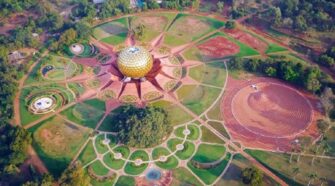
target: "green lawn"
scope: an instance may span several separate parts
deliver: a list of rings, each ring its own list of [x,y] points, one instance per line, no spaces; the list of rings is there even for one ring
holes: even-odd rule
[[[165,162],[157,161],[155,163],[157,166],[163,169],[168,169],[168,170],[176,168],[178,165],[178,161],[176,157],[172,156],[169,156]],[[160,156],[166,156],[170,155],[170,152],[166,149],[162,147],[157,147],[159,148],[155,148],[152,153],[152,156],[154,160],[159,160]]]
[[[226,151],[225,147],[223,146],[218,145],[200,144],[195,155],[194,155],[192,159],[195,161],[202,163],[209,163],[218,160],[223,157]]]
[[[225,128],[224,129],[223,123],[216,122],[212,121],[210,121],[207,123],[211,126],[221,134],[227,138],[228,139],[230,139],[230,137],[228,133]]]
[[[206,127],[202,126],[201,128],[202,132],[202,135],[201,140],[204,142],[213,143],[224,144],[224,141],[217,136],[208,129]]]
[[[224,87],[223,86],[226,80],[226,71],[224,62],[211,62],[213,63],[209,63],[190,68],[189,74],[191,78],[205,84],[212,85],[220,87]]]
[[[148,165],[148,163],[144,163],[138,166],[135,165],[135,163],[129,163],[131,162],[127,163],[124,169],[125,172],[130,175],[138,175],[145,171]],[[131,160],[142,159],[140,160],[145,161],[149,160],[149,156],[148,155],[145,151],[141,150],[137,150],[131,154],[130,159]]]
[[[125,161],[121,159],[115,159],[113,154],[109,153],[107,154],[103,157],[103,159],[104,163],[111,168],[115,170],[120,170],[122,168],[125,163]]]
[[[114,45],[118,45],[125,42],[126,39],[128,35],[128,33],[119,33],[121,34],[114,35],[101,39],[101,41],[106,43],[109,44]]]
[[[200,38],[210,32],[223,26],[224,26],[224,23],[215,19],[207,17],[197,16],[180,13],[176,17],[176,18],[173,23],[169,28],[167,34],[165,38],[164,43],[170,46],[176,46],[184,44],[188,42],[194,41]]]
[[[188,60],[203,61],[203,58],[201,54],[199,49],[197,47],[193,46],[191,47],[181,54],[185,57],[183,58],[186,58]]]
[[[193,143],[189,142],[186,142],[182,145],[184,145],[184,149],[176,152],[176,156],[182,160],[185,160],[191,157],[195,151],[195,145]]]
[[[216,167],[209,169],[199,169],[194,167],[191,163],[192,162],[188,162],[187,166],[191,169],[193,173],[197,175],[204,183],[208,184],[212,184],[220,175],[223,171],[227,165],[231,156],[230,152],[229,154],[228,152],[224,160],[221,161]]]
[[[170,120],[173,126],[177,125],[182,124],[192,120],[193,119],[192,116],[191,116],[181,108],[179,106],[175,105],[170,102],[164,100],[160,100],[152,103],[150,104],[154,106],[160,107],[166,110],[168,114]]]
[[[96,154],[95,153],[92,141],[89,141],[85,148],[84,149],[80,154],[78,158],[78,160],[83,164],[81,165],[86,165],[88,163],[92,161],[96,158]]]
[[[116,186],[135,186],[135,181],[134,177],[128,176],[120,176],[117,181],[115,185]]]
[[[278,52],[288,51],[287,50],[287,49],[276,44],[272,43],[270,43],[267,50],[264,52],[267,54]]]
[[[84,126],[94,129],[99,121],[103,117],[104,111],[97,109],[94,107],[84,103],[79,103],[61,112],[62,115],[67,116],[65,117],[71,121]]]
[[[335,177],[333,176],[335,173],[335,161],[331,159],[316,159],[313,166],[311,163],[312,159],[311,157],[301,157],[299,163],[296,162],[297,157],[294,155],[292,163],[289,163],[290,156],[286,154],[261,151],[257,150],[245,150],[258,161],[267,167],[275,174],[281,178],[290,185],[307,185],[309,180],[307,176],[313,173],[317,173],[318,177],[323,177],[327,178],[327,181],[331,183],[335,181]],[[296,175],[296,182],[292,178],[293,170],[297,166],[299,169],[299,174]],[[316,181],[312,184],[321,184]]]
[[[172,186],[185,186],[190,185],[195,186],[199,186],[203,185],[198,181],[198,179],[193,176],[191,172],[190,172],[185,168],[180,167],[180,168],[175,169],[173,170],[173,174]]]
[[[107,146],[104,144],[103,143],[104,138],[105,140],[105,135],[98,135],[95,140],[95,145],[98,152],[98,153],[102,154],[108,151],[109,150]]]
[[[49,171],[56,177],[58,177],[71,161],[72,159],[89,136],[90,130],[86,128],[79,128],[73,125],[66,122],[59,117],[53,117],[43,122],[39,125],[31,129],[30,131],[34,131],[33,134],[33,146],[39,156],[45,164]]]
[[[94,173],[95,174],[99,176],[104,176],[108,174],[109,173],[109,169],[106,168],[100,161],[101,160],[98,160],[89,165],[90,169],[91,168]]]
[[[197,86],[193,85],[184,85],[177,90],[177,93],[178,97],[186,107],[193,111],[194,113],[199,115],[207,109],[216,99],[219,95],[221,91],[220,89],[216,88],[208,87],[201,85]]]
[[[130,153],[130,149],[126,146],[118,146],[112,150],[114,151],[112,152],[117,153],[121,153],[123,158],[125,158],[125,159],[129,157]]]

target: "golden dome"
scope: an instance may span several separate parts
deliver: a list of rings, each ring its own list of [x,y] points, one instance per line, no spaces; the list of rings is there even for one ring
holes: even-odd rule
[[[117,64],[118,68],[124,76],[134,78],[140,78],[145,76],[151,69],[153,65],[153,59],[151,55],[145,48],[138,46],[132,46],[124,49],[120,52],[118,57]]]

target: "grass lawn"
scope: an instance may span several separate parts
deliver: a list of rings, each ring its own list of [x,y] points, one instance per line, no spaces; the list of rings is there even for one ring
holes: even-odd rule
[[[135,165],[135,163],[129,163],[131,162],[127,163],[124,169],[125,172],[130,175],[138,175],[145,171],[148,165],[148,163],[144,163],[138,166]],[[148,155],[145,151],[141,150],[137,150],[131,154],[130,159],[131,160],[142,159],[140,160],[145,161],[149,160],[149,156]]]
[[[165,38],[164,43],[171,46],[176,46],[187,43],[187,42],[194,41],[200,38],[210,32],[223,26],[224,26],[224,23],[215,19],[207,17],[197,16],[179,13],[176,17],[176,18],[173,23],[169,28],[167,34]]]
[[[116,186],[135,186],[135,181],[134,177],[128,176],[120,176],[117,181],[115,185]]]
[[[103,116],[104,112],[89,105],[84,103],[79,103],[61,112],[62,115],[66,116],[66,118],[73,122],[93,129],[95,128],[97,124]]]
[[[186,185],[199,186],[203,185],[198,181],[198,179],[193,176],[191,172],[190,172],[185,168],[180,167],[180,168],[175,169],[173,170],[173,174],[172,186],[182,186]]]
[[[208,120],[209,119],[218,120],[222,120],[221,109],[220,107],[221,103],[219,100],[207,113]]]
[[[108,37],[101,39],[101,41],[106,43],[109,44],[114,45],[118,45],[124,42],[125,42],[125,41],[127,37],[128,33],[119,33],[121,34],[113,35],[112,35]]]
[[[241,174],[242,170],[248,167],[252,167],[252,163],[247,159],[241,155],[239,154],[235,154],[237,155],[234,155],[233,159],[226,172],[218,181],[216,184],[217,185],[222,185],[237,186],[241,186],[245,185],[242,181]],[[268,186],[279,186],[279,184],[272,179],[266,175],[264,175],[263,180],[263,185]]]
[[[125,17],[105,23],[104,23],[95,27],[93,30],[93,35],[96,39],[100,40],[104,38],[108,37],[112,35],[116,35],[129,32],[128,31],[128,19],[129,18]]]
[[[115,159],[113,154],[109,153],[107,154],[103,157],[104,164],[105,163],[109,167],[115,170],[120,170],[122,168],[125,163],[125,161],[121,159]]]
[[[221,134],[227,138],[230,139],[230,137],[228,133],[225,128],[224,129],[223,123],[221,123],[213,121],[209,121],[208,124],[211,126]]]
[[[101,160],[98,160],[89,165],[90,169],[91,168],[94,173],[95,174],[99,176],[104,176],[108,174],[109,173],[109,169],[106,168],[100,161]]]
[[[287,49],[276,44],[272,43],[270,43],[267,50],[264,52],[267,54],[271,53],[280,52],[287,51]]]
[[[189,161],[187,165],[192,171],[195,174],[205,183],[208,184],[212,184],[220,175],[223,171],[227,165],[231,156],[230,152],[229,154],[228,152],[224,160],[221,161],[216,167],[209,169],[200,169],[196,168],[192,165],[190,161]]]
[[[184,145],[184,149],[176,152],[176,156],[182,160],[185,160],[191,157],[195,151],[195,145],[193,143],[189,142],[186,142],[182,145]]]
[[[258,161],[267,167],[275,174],[281,178],[290,185],[307,185],[309,180],[308,175],[313,173],[317,173],[318,177],[325,177],[329,183],[335,183],[335,177],[333,176],[335,173],[335,161],[330,159],[316,159],[313,166],[311,165],[312,157],[307,157],[301,156],[299,163],[296,162],[296,156],[293,157],[292,163],[289,163],[290,156],[286,154],[269,152],[262,151],[256,150],[245,150]],[[299,167],[299,174],[296,175],[296,181],[292,180],[293,170],[295,167]],[[319,181],[314,181],[313,185],[320,185]]]
[[[98,152],[98,153],[102,154],[108,151],[109,150],[107,146],[104,144],[103,143],[104,138],[105,140],[105,135],[98,135],[95,140],[95,145]]]
[[[166,110],[168,114],[170,120],[173,126],[185,123],[192,120],[193,119],[192,116],[191,116],[181,108],[179,106],[175,105],[170,102],[164,100],[160,100],[152,103],[150,103],[154,106],[160,107]]]
[[[184,52],[182,54],[184,57],[185,58],[188,60],[203,61],[203,59],[199,49],[197,47],[193,46],[192,47],[188,49]]]
[[[95,153],[92,141],[89,141],[85,148],[84,149],[80,154],[78,158],[78,160],[83,164],[81,165],[86,165],[88,163],[92,161],[96,158],[96,154]]]
[[[125,158],[125,159],[129,157],[130,153],[130,149],[126,146],[118,146],[112,150],[114,151],[112,152],[117,153],[121,153],[123,158]]]
[[[176,168],[178,165],[178,161],[176,157],[172,156],[169,156],[165,162],[157,161],[155,163],[157,166],[163,169],[168,169],[168,170]],[[152,156],[154,160],[160,160],[158,159],[162,156],[166,156],[170,155],[170,152],[166,149],[162,147],[157,147],[159,148],[155,148],[152,153]]]
[[[217,86],[222,88],[226,80],[226,71],[225,66],[223,62],[211,62],[213,63],[209,63],[190,68],[189,74],[191,78],[192,78],[202,83]]]
[[[197,140],[199,138],[200,134],[200,129],[195,125],[187,125],[187,129],[190,130],[191,133],[187,136],[187,139],[190,140]]]
[[[218,160],[223,157],[226,151],[225,147],[223,146],[218,145],[200,144],[195,155],[194,155],[192,159],[198,162],[203,163],[209,163]]]
[[[89,99],[91,100],[87,100],[83,102],[101,111],[105,111],[105,109],[106,111],[105,102],[99,99]]]
[[[89,129],[75,126],[66,122],[59,117],[54,117],[43,122],[35,128],[31,129],[36,131],[33,132],[33,146],[39,156],[45,164],[49,171],[56,177],[58,177],[71,161],[74,156],[85,142],[89,135],[90,131]]]
[[[95,180],[94,178],[91,178],[91,184],[94,186],[109,186],[114,185],[115,181],[116,183],[116,177],[117,179],[116,175],[106,180],[102,181]]]
[[[208,129],[206,127],[202,126],[201,125],[202,135],[201,140],[204,142],[213,143],[224,144],[224,141],[217,136]]]
[[[193,111],[194,113],[199,115],[207,109],[216,99],[219,95],[221,91],[221,90],[216,88],[208,87],[201,85],[197,86],[193,85],[184,85],[177,90],[177,93],[178,97],[186,107]]]

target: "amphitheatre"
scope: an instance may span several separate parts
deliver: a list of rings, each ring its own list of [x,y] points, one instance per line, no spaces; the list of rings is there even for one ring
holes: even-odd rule
[[[21,93],[19,108],[21,125],[33,134],[33,147],[46,169],[56,177],[71,164],[80,162],[93,181],[92,185],[149,185],[153,183],[160,185],[173,185],[184,180],[193,185],[225,185],[225,174],[237,156],[244,161],[251,161],[252,157],[244,150],[255,149],[276,152],[289,152],[292,141],[303,135],[311,136],[315,141],[319,136],[315,122],[322,117],[319,100],[313,95],[282,81],[267,77],[261,77],[251,74],[243,75],[227,68],[230,57],[255,58],[279,54],[290,55],[290,50],[241,26],[232,31],[224,28],[225,20],[194,14],[170,12],[151,12],[119,17],[93,25],[93,33],[88,43],[74,43],[68,47],[65,55],[49,54],[40,60],[29,72],[24,83],[20,88]],[[151,148],[132,148],[120,143],[111,129],[113,115],[117,113],[120,105],[130,104],[140,107],[151,105],[164,108],[168,113],[173,126],[173,132],[165,139],[163,143]],[[266,178],[273,186],[277,180],[281,185],[280,179],[259,162],[255,164],[267,174]],[[141,23],[147,28],[140,41],[129,31]],[[142,60],[151,61],[145,66],[136,66],[134,70],[127,66],[125,71],[120,68],[121,63],[130,65],[126,62],[137,63]],[[134,57],[136,53],[141,53],[140,57]]]

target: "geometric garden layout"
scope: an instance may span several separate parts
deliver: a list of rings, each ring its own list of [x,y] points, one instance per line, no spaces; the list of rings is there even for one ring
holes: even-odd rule
[[[277,45],[272,41],[247,30],[240,28],[233,31],[224,29],[224,22],[217,19],[195,15],[160,12],[117,18],[94,26],[93,35],[88,44],[84,43],[76,43],[70,46],[66,55],[47,54],[31,71],[21,89],[20,106],[20,121],[23,126],[33,133],[33,147],[48,171],[57,177],[70,163],[80,162],[92,179],[92,185],[148,185],[153,182],[158,185],[178,185],[178,183],[188,183],[194,185],[225,185],[223,178],[231,162],[238,158],[253,162],[252,157],[243,150],[248,149],[258,149],[281,152],[290,151],[290,144],[300,135],[308,135],[315,139],[319,136],[316,127],[316,121],[322,117],[319,102],[314,96],[275,79],[260,77],[246,73],[242,75],[227,69],[226,63],[231,56],[258,58],[279,54],[294,57],[287,49]],[[119,143],[110,127],[114,123],[111,119],[122,104],[133,104],[139,107],[150,105],[161,107],[168,111],[174,130],[161,145],[151,148],[131,148]],[[145,47],[154,58],[154,64],[145,81],[123,82],[122,77],[115,65],[119,50],[134,45]],[[136,40],[128,31],[140,24],[145,25],[146,31],[141,41]],[[266,176],[270,185],[278,181],[274,175]],[[266,173],[270,172],[264,166],[256,165]]]

